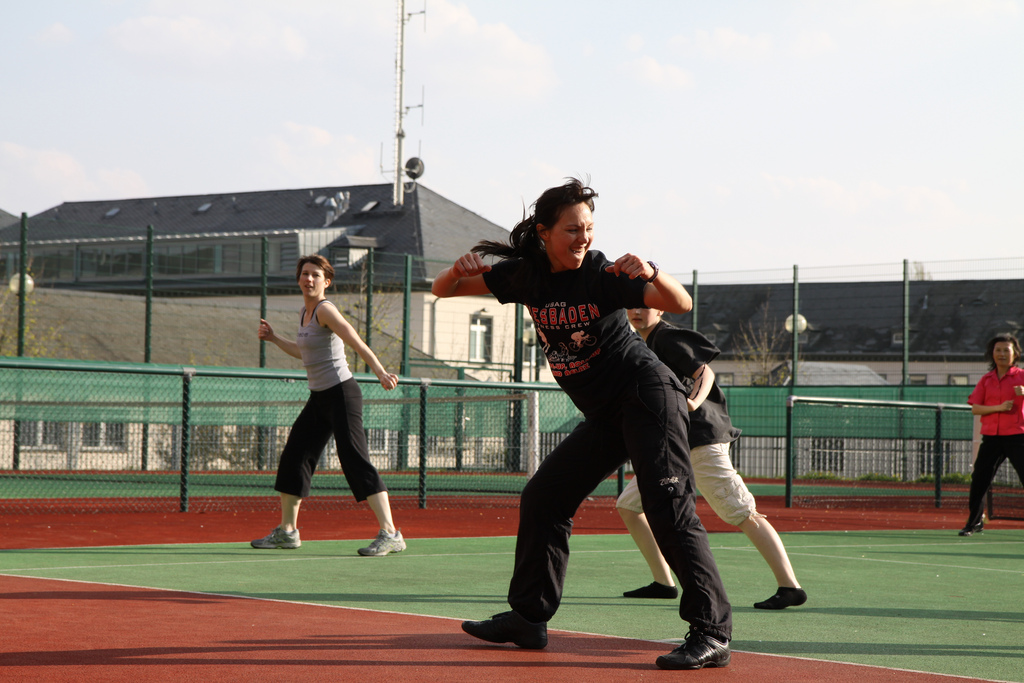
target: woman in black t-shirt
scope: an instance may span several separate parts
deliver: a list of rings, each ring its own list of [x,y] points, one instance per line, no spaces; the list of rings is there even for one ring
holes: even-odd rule
[[[731,610],[703,528],[695,511],[695,492],[689,458],[684,388],[631,329],[624,310],[641,305],[684,314],[693,304],[681,283],[632,253],[610,262],[601,252],[592,251],[594,191],[573,178],[561,186],[546,190],[533,206],[535,212],[513,228],[509,244],[483,241],[436,277],[431,291],[439,297],[494,294],[501,303],[517,302],[528,307],[554,377],[584,415],[584,421],[546,457],[522,493],[514,572],[507,597],[512,610],[483,621],[462,623],[465,632],[491,642],[512,642],[527,649],[546,646],[546,623],[558,609],[567,566],[572,519],[583,500],[627,459],[631,458],[649,522],[664,556],[682,583],[680,616],[691,625],[685,644],[656,661],[664,669],[695,669],[727,665],[730,657]],[[480,256],[499,256],[496,264],[488,266]]]

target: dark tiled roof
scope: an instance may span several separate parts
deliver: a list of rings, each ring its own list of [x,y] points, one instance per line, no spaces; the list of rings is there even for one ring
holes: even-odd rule
[[[481,239],[508,239],[508,231],[463,208],[421,185],[406,194],[404,206],[396,209],[392,204],[392,186],[388,184],[335,186],[299,189],[77,202],[67,202],[31,217],[29,223],[29,238],[31,242],[57,240],[77,241],[106,238],[143,237],[148,225],[153,225],[156,235],[185,235],[305,230],[325,227],[328,223],[328,201],[343,192],[348,194],[348,209],[328,224],[332,227],[346,227],[349,235],[355,236],[349,246],[374,246],[383,251],[446,261],[454,260]],[[18,225],[0,228],[0,242],[13,243],[19,239]]]
[[[0,208],[0,228],[2,228],[11,225],[18,225],[20,222],[20,217],[10,213]]]
[[[978,361],[989,338],[1000,332],[1021,333],[1024,329],[1024,280],[917,280],[909,282],[910,353],[916,356],[953,357]],[[808,321],[805,343],[801,344],[801,354],[808,358],[835,359],[886,357],[902,354],[903,310],[903,282],[801,283],[799,287],[799,311]],[[700,285],[698,293],[698,326],[704,334],[713,334],[725,357],[742,350],[741,331],[743,327],[759,329],[764,322],[781,337],[781,348],[787,349],[791,341],[783,326],[785,318],[793,311],[793,285]],[[691,327],[692,315],[667,317],[680,326]]]

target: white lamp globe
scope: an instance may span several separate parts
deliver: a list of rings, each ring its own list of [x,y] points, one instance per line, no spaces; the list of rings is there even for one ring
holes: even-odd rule
[[[9,280],[9,290],[15,294],[19,293],[20,281],[20,274],[16,274]],[[34,280],[26,273],[25,279],[26,285],[26,294],[32,293],[34,290]]]
[[[807,319],[801,314],[797,314],[796,325],[796,334],[802,334],[807,328]],[[788,315],[785,321],[785,327],[786,331],[792,334],[794,331],[794,326],[793,315]]]

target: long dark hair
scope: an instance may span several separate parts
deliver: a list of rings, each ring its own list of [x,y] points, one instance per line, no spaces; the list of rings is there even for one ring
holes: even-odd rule
[[[1007,333],[1002,333],[996,335],[988,341],[985,353],[985,357],[989,364],[989,370],[996,370],[996,365],[994,359],[994,349],[997,343],[1004,342],[1010,343],[1014,353],[1014,359],[1012,365],[1016,366],[1021,356],[1021,347],[1017,338],[1011,334]]]
[[[473,252],[483,255],[492,255],[503,259],[514,258],[522,258],[538,268],[548,268],[549,264],[544,244],[538,234],[538,226],[542,225],[548,230],[557,223],[565,209],[584,202],[593,211],[594,199],[599,195],[580,179],[568,178],[564,184],[544,191],[532,205],[533,213],[523,218],[512,230],[508,243],[486,240],[480,242],[472,248]]]

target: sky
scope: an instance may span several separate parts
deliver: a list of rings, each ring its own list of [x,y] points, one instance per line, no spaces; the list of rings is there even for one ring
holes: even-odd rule
[[[979,259],[1020,255],[1024,215],[1024,0],[859,0],[855,2],[732,0],[407,0],[405,5],[404,156],[424,160],[422,185],[509,229],[543,190],[570,176],[586,178],[598,192],[594,246],[613,258],[628,252],[656,260],[666,273],[717,272]],[[393,182],[398,0],[38,0],[4,3],[0,13],[0,98],[0,209],[30,216],[64,202],[236,192]]]

